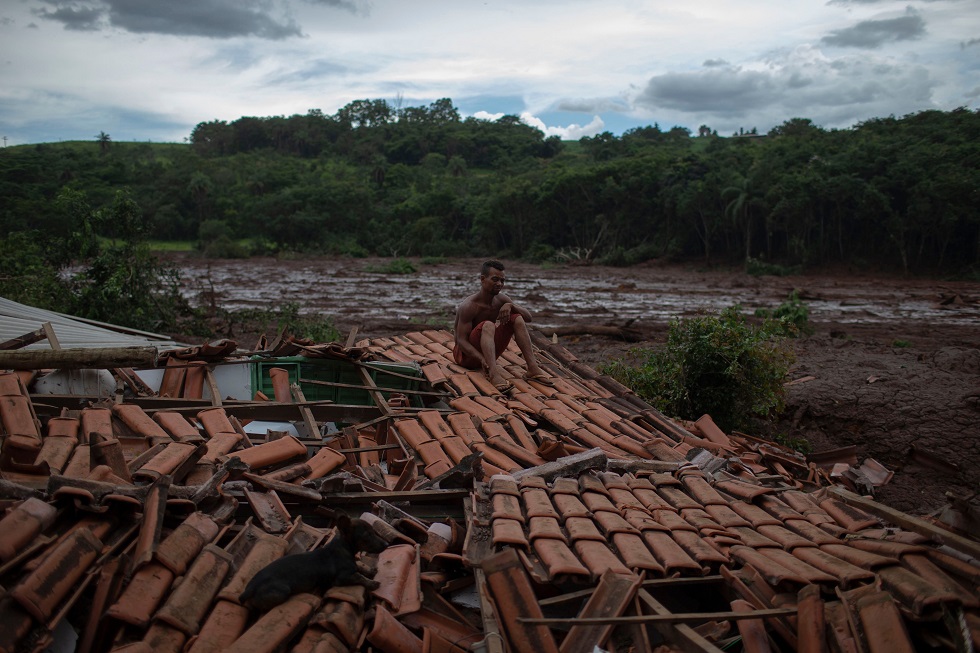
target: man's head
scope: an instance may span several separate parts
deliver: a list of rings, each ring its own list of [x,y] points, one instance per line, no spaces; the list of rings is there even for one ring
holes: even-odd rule
[[[485,261],[481,268],[480,280],[483,287],[492,294],[495,295],[501,292],[505,281],[504,266],[500,261],[492,260]]]
[[[487,260],[482,264],[481,271],[481,276],[490,276],[491,270],[504,271],[504,265],[502,262],[495,260]]]

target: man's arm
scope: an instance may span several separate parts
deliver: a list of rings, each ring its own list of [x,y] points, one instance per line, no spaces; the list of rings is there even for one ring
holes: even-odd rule
[[[483,356],[481,351],[470,343],[469,338],[470,334],[475,327],[474,320],[477,309],[470,300],[465,300],[458,308],[456,313],[455,334],[455,343],[464,355],[477,358],[483,362]]]
[[[499,294],[496,299],[503,302],[498,313],[497,322],[501,324],[509,321],[511,313],[515,312],[522,316],[526,322],[530,322],[532,318],[531,313],[526,309],[516,304],[507,296]]]

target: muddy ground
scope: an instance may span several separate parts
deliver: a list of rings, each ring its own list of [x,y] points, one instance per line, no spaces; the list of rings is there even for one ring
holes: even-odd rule
[[[778,307],[795,288],[809,307],[814,334],[794,341],[796,360],[788,380],[814,378],[788,386],[787,408],[770,432],[788,438],[806,438],[816,453],[855,444],[860,462],[870,456],[895,472],[894,479],[876,492],[879,500],[909,513],[925,514],[942,508],[948,491],[979,504],[980,471],[980,283],[915,279],[842,270],[788,277],[750,276],[740,271],[679,264],[616,268],[597,266],[541,266],[507,262],[507,293],[534,313],[540,327],[630,326],[637,341],[590,335],[566,335],[559,340],[583,361],[595,365],[626,354],[631,347],[656,346],[664,341],[670,319],[740,304],[747,313]],[[182,273],[186,295],[198,304],[212,303],[228,308],[272,308],[297,301],[304,311],[329,316],[345,335],[356,326],[360,337],[378,337],[424,328],[450,328],[454,304],[476,288],[480,260],[463,259],[427,265],[415,260],[416,274],[387,274],[388,259],[263,259],[206,261],[183,256],[173,261]],[[215,324],[216,335],[236,337],[244,347],[254,342],[255,333],[219,333],[228,325]]]

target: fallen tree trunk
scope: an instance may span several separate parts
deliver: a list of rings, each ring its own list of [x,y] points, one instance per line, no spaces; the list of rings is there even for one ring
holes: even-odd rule
[[[0,369],[30,370],[47,369],[98,369],[121,368],[155,368],[158,355],[156,347],[85,348],[61,349],[7,350],[0,351]]]
[[[638,342],[645,339],[643,334],[638,330],[625,326],[603,325],[588,325],[574,324],[557,327],[536,328],[541,333],[549,338],[555,335],[559,337],[577,335],[590,335],[619,338],[629,342]]]

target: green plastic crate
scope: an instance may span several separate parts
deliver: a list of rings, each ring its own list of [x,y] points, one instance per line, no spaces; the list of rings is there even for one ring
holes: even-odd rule
[[[344,405],[375,405],[368,391],[360,388],[348,388],[301,382],[300,379],[355,385],[365,385],[356,365],[347,361],[294,356],[271,360],[255,359],[251,367],[252,392],[260,391],[272,399],[274,392],[269,371],[277,367],[288,371],[290,384],[298,383],[308,401],[330,401]],[[397,390],[417,390],[422,377],[420,367],[415,364],[379,362],[371,362],[362,364],[370,370],[370,375],[377,386]],[[412,406],[421,407],[421,402],[417,395],[408,395]],[[386,371],[414,378],[409,379],[390,375]],[[382,395],[387,399],[393,392],[383,391]]]

